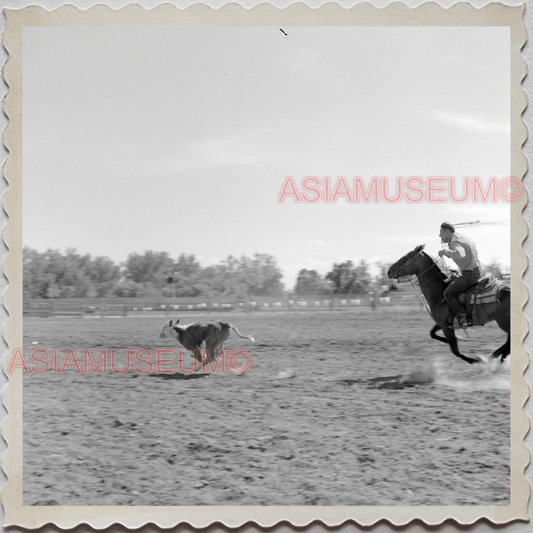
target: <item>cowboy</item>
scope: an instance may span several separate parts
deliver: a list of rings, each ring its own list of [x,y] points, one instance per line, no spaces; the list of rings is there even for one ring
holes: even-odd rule
[[[466,311],[463,305],[459,301],[458,296],[469,288],[477,283],[481,276],[481,265],[478,259],[477,249],[473,240],[466,236],[455,232],[455,228],[450,222],[445,222],[440,225],[440,235],[442,242],[448,245],[448,249],[439,250],[439,257],[445,256],[451,258],[457,265],[461,271],[461,275],[451,283],[444,291],[444,296],[450,307],[453,313],[457,318],[461,328],[466,329],[469,325]]]

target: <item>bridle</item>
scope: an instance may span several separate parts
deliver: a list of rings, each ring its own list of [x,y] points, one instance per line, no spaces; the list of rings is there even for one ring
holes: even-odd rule
[[[402,277],[406,280],[410,281],[412,286],[431,318],[434,320],[433,316],[430,310],[426,301],[422,297],[417,290],[413,282],[412,277],[414,274],[409,275],[401,276],[400,272],[403,269],[420,254],[424,252],[422,248],[418,253],[415,254],[400,267],[397,272],[396,278],[399,284],[401,282],[400,277]],[[437,277],[438,274],[430,279],[425,281],[424,283],[420,283],[420,277],[434,267],[438,269],[440,274],[441,272],[434,260],[429,256],[428,256],[431,260],[431,265],[425,270],[421,273],[416,275],[418,279],[419,288],[420,287],[430,282]],[[400,261],[406,256],[404,256],[398,261]]]
[[[412,261],[420,254],[424,253],[424,250],[422,249],[412,257],[403,264],[397,271],[396,278],[399,283],[402,282],[401,277],[408,280],[412,283],[412,276],[415,274],[411,274],[402,276],[401,271]],[[431,277],[433,278],[427,280],[423,283],[420,282],[420,277],[434,267],[439,267],[430,256],[431,261],[431,265],[425,270],[419,274],[416,275],[418,279],[419,286],[425,285],[430,282],[438,276]],[[400,261],[404,258],[402,257]],[[440,268],[439,271],[440,274]]]
[[[401,271],[412,261],[420,254],[424,251],[422,250],[419,251],[399,267],[395,277],[399,281],[397,282],[401,282],[400,278],[402,277],[407,279],[411,279],[409,278],[414,274],[410,274],[403,276],[401,275]],[[398,262],[402,261],[404,257],[408,256],[410,252],[409,253],[404,255]]]

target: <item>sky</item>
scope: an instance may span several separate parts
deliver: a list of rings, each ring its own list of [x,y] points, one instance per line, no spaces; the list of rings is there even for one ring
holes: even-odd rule
[[[23,244],[38,250],[76,248],[79,252],[124,261],[131,252],[166,251],[173,257],[193,253],[205,267],[228,257],[266,253],[274,255],[291,289],[301,268],[314,269],[323,274],[340,261],[393,262],[420,243],[435,254],[440,249],[439,224],[479,220],[483,223],[460,230],[475,240],[482,262],[510,263],[510,205],[502,201],[455,202],[443,191],[444,202],[350,202],[343,196],[335,202],[297,203],[293,196],[277,201],[289,176],[300,188],[302,179],[313,175],[323,185],[327,176],[334,187],[341,175],[349,182],[359,176],[367,185],[374,176],[387,178],[391,197],[398,178],[441,176],[455,177],[460,192],[465,177],[478,176],[485,185],[491,176],[501,180],[510,175],[510,41],[508,27],[283,27],[250,27],[112,28],[98,27],[25,27],[23,65]]]

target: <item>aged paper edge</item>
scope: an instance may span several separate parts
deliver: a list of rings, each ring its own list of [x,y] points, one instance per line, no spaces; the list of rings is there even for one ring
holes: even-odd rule
[[[4,77],[9,90],[2,106],[9,121],[3,139],[9,155],[3,171],[9,185],[3,199],[3,205],[9,219],[2,235],[9,251],[2,266],[10,284],[4,296],[4,305],[9,315],[3,333],[9,349],[4,360],[4,372],[15,348],[22,346],[22,33],[23,26],[214,26],[218,25],[397,26],[508,26],[511,30],[511,175],[523,180],[527,169],[527,161],[522,149],[527,137],[527,129],[521,117],[528,101],[520,83],[526,75],[526,64],[520,52],[527,39],[523,17],[525,6],[508,6],[493,3],[478,9],[464,2],[445,9],[434,3],[426,3],[414,9],[398,2],[381,9],[365,3],[347,9],[333,3],[314,9],[300,3],[279,9],[269,4],[261,4],[249,10],[237,4],[229,4],[215,10],[203,4],[195,4],[183,10],[167,3],[148,11],[135,3],[116,11],[102,4],[83,11],[73,6],[64,6],[51,12],[37,6],[16,10],[5,9],[6,25],[3,42],[9,56],[4,68]],[[116,523],[132,528],[152,523],[166,529],[184,523],[200,528],[219,523],[233,528],[251,522],[267,528],[285,520],[294,526],[304,526],[319,520],[327,526],[338,526],[349,520],[365,527],[384,520],[396,525],[405,525],[416,519],[433,526],[451,518],[461,524],[472,524],[482,517],[496,524],[529,519],[527,506],[531,490],[524,473],[529,461],[529,453],[524,438],[529,429],[529,420],[523,407],[530,394],[524,375],[528,362],[528,355],[523,342],[529,328],[523,310],[529,296],[523,277],[529,261],[522,246],[529,230],[522,213],[528,201],[525,195],[511,207],[512,291],[511,441],[511,504],[507,506],[393,507],[376,506],[354,507],[226,507],[38,507],[22,506],[22,369],[18,369],[10,376],[2,399],[9,414],[2,428],[8,447],[2,465],[8,480],[1,496],[5,512],[4,526],[40,527],[49,523],[66,529],[85,523],[99,530]]]

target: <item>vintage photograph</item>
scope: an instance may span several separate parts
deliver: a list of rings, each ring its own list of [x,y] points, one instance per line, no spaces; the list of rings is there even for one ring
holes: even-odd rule
[[[523,345],[512,336],[522,322],[513,288],[521,283],[520,244],[511,238],[526,191],[513,166],[512,37],[509,26],[228,24],[204,25],[24,25],[22,43],[22,146],[21,345],[13,347],[5,372],[22,378],[22,506],[40,509],[79,506],[212,508],[217,507],[439,507],[443,511],[465,507],[505,509],[512,505],[512,445],[511,374]]]

